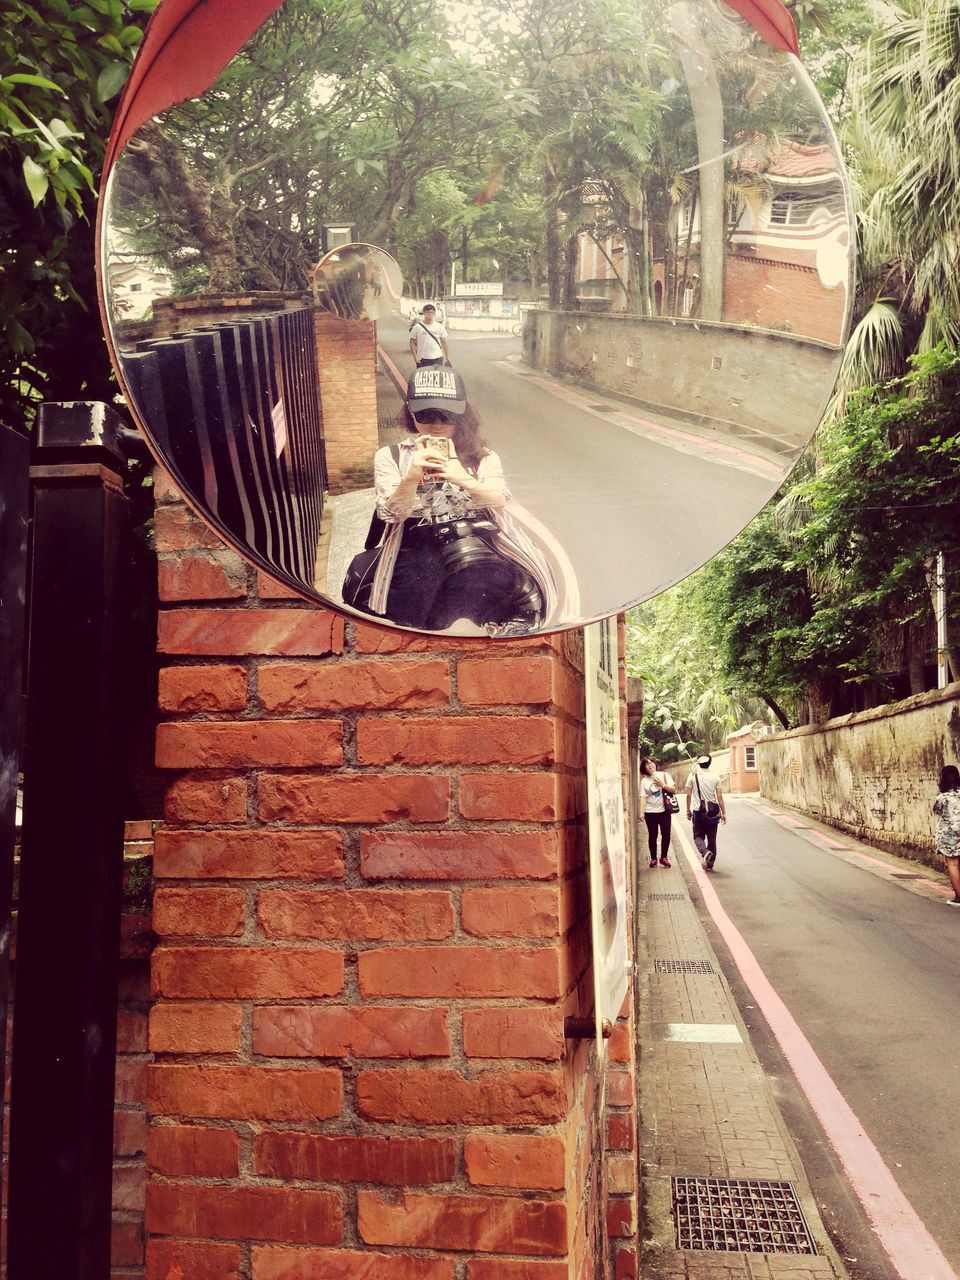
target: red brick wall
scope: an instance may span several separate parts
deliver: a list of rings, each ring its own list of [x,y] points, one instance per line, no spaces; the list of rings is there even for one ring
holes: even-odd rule
[[[326,1276],[413,1280],[569,1280],[634,1275],[636,1158],[630,1022],[621,1021],[610,1044],[611,1071],[603,1078],[592,1041],[565,1039],[563,1019],[592,1014],[585,808],[582,649],[577,633],[496,647],[405,637],[308,607],[242,564],[187,514],[167,484],[158,486],[157,526],[162,592],[159,763],[175,771],[156,845],[151,1050],[147,1279],[306,1280]]]
[[[317,363],[326,458],[328,488],[335,493],[372,485],[372,458],[378,446],[378,426],[376,380],[376,328],[373,323],[345,319],[318,311],[315,315]],[[366,479],[359,478],[364,469],[370,474]]]
[[[841,286],[829,290],[822,283],[815,267],[733,254],[727,258],[724,317],[727,324],[745,320],[756,326],[778,329],[787,326],[785,331],[835,344],[841,332],[847,293]]]

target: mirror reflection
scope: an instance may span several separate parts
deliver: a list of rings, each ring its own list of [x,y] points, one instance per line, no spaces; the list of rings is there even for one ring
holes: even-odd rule
[[[769,46],[724,0],[559,1],[548,9],[537,0],[287,0],[203,96],[149,121],[124,148],[107,188],[101,268],[117,368],[136,414],[186,497],[244,554],[304,594],[394,625],[454,634],[521,635],[575,625],[629,607],[691,572],[734,536],[774,492],[815,430],[835,381],[850,308],[850,215],[842,164],[822,107],[796,59]]]

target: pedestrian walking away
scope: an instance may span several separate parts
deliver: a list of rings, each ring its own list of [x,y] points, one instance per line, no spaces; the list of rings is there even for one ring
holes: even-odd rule
[[[719,777],[709,770],[713,760],[710,754],[704,754],[697,759],[697,768],[693,770],[687,782],[686,803],[687,819],[692,820],[693,841],[707,871],[713,871],[717,855],[717,832],[719,824],[728,820]]]
[[[960,770],[954,765],[945,765],[941,770],[939,781],[939,794],[933,803],[933,810],[938,819],[935,840],[935,850],[944,857],[950,882],[954,892],[954,897],[948,901],[950,906],[960,906]]]
[[[411,352],[417,367],[451,364],[447,343],[447,334],[444,324],[436,318],[436,309],[433,304],[426,304],[410,328],[409,343]]]
[[[667,868],[671,866],[668,855],[670,846],[672,813],[678,811],[679,806],[675,799],[676,783],[669,773],[657,771],[657,762],[646,755],[640,761],[639,812],[647,827],[650,869],[658,866],[658,834],[659,838],[659,864]]]

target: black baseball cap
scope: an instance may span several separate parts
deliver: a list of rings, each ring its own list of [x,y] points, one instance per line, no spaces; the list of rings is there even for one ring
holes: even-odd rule
[[[410,411],[415,414],[425,409],[436,409],[459,415],[464,413],[466,408],[466,392],[463,380],[459,373],[450,367],[437,365],[431,366],[427,365],[416,369],[409,379],[407,386],[407,400]]]

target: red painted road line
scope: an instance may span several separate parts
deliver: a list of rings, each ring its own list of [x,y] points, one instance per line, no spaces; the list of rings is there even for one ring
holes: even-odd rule
[[[767,1020],[800,1085],[816,1113],[850,1180],[884,1249],[903,1280],[958,1280],[954,1271],[902,1191],[881,1156],[787,1008],[764,973],[755,956],[723,908],[710,880],[684,839],[683,848],[712,917],[726,943],[745,982]]]
[[[810,829],[812,835],[820,835],[823,840],[832,847],[847,853],[853,858],[862,862],[880,868],[892,876],[896,869],[889,863],[855,848],[834,842],[820,833]],[[953,892],[951,886],[945,886],[930,878],[922,877],[923,883],[935,890],[937,894],[945,899],[953,897]]]
[[[404,399],[406,399],[407,379],[400,371],[397,366],[381,345],[378,344],[378,352],[381,360],[389,376]]]
[[[851,847],[841,842],[835,840],[821,832],[811,829],[811,835],[828,847],[832,849],[854,852]]]

